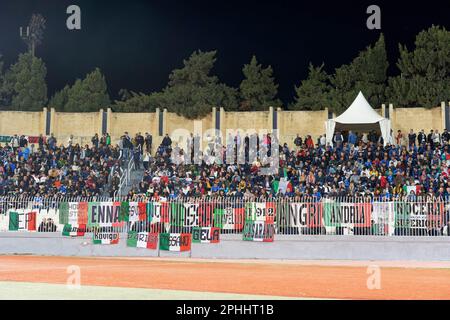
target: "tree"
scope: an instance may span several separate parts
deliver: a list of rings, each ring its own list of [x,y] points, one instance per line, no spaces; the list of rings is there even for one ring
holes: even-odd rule
[[[323,110],[324,108],[329,106],[330,100],[330,87],[328,83],[329,77],[323,69],[324,68],[324,64],[318,67],[314,67],[311,63],[309,66],[309,74],[307,79],[301,82],[300,86],[295,87],[296,94],[295,103],[290,106],[290,109],[297,110]]]
[[[237,90],[220,83],[217,76],[211,75],[211,71],[216,61],[216,51],[205,52],[199,51],[195,51],[188,59],[183,61],[183,68],[176,69],[170,74],[168,86],[163,91],[161,98],[168,107],[169,110],[190,119],[194,119],[203,117],[211,112],[212,107],[220,107],[222,106],[228,110],[233,110],[237,108]]]
[[[18,62],[12,65],[5,76],[5,90],[12,95],[11,105],[13,109],[17,110],[26,111],[41,110],[45,105],[47,101],[47,87],[45,79],[46,78],[47,70],[44,63],[41,59],[34,57],[31,53],[19,54]]]
[[[386,100],[385,90],[387,78],[387,70],[389,66],[387,59],[384,36],[381,34],[378,40],[373,47],[369,46],[354,59],[351,64],[342,66],[336,69],[334,74],[330,79],[332,88],[330,92],[331,102],[331,108],[334,112],[339,113],[345,110],[355,98],[361,90],[372,106],[379,106]]]
[[[9,106],[10,104],[10,94],[7,90],[5,83],[6,82],[5,79],[6,75],[4,73],[3,69],[4,63],[1,59],[2,59],[2,55],[0,55],[0,108],[1,107]]]
[[[405,46],[399,45],[400,55],[397,66],[402,74],[389,79],[389,86],[388,93],[390,99],[400,106],[407,107],[424,107],[431,108],[439,105],[441,101],[446,101],[450,100],[450,32],[445,29],[438,26],[432,26],[432,27],[419,33],[416,37],[414,51],[409,51]]]
[[[49,107],[53,108],[57,111],[64,111],[66,105],[68,101],[68,97],[70,88],[68,84],[60,91],[55,93],[52,97],[49,102]]]
[[[67,91],[67,102],[64,107],[64,111],[71,112],[92,112],[99,111],[100,109],[109,107],[110,103],[110,98],[108,94],[106,81],[98,67],[93,72],[89,73],[83,80],[77,79],[74,85]]]
[[[269,106],[277,107],[281,105],[280,100],[276,99],[278,87],[273,77],[273,71],[271,65],[264,69],[257,61],[256,57],[253,56],[249,64],[245,65],[244,66],[242,71],[245,77],[240,86],[240,92],[242,101],[240,106],[240,110],[249,110],[254,111],[267,110]]]
[[[137,112],[135,113],[144,112],[154,112],[158,107],[163,110],[165,103],[164,98],[164,94],[160,92],[150,93],[152,94],[147,95],[143,93],[129,92],[123,89],[119,92],[121,92],[122,99],[115,101],[115,103],[112,107],[115,112]]]

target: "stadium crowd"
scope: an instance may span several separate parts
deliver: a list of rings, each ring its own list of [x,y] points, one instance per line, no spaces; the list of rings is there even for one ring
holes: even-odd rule
[[[91,145],[82,146],[73,143],[73,136],[64,143],[59,145],[53,134],[48,138],[41,135],[36,143],[29,143],[24,136],[14,136],[10,142],[0,146],[0,196],[75,196],[86,197],[102,195],[115,196],[119,188],[121,171],[120,163],[133,157],[136,170],[143,167],[143,180],[129,191],[128,197],[144,196],[156,198],[196,197],[211,196],[257,197],[264,198],[278,196],[292,197],[297,196],[336,196],[341,197],[358,195],[374,197],[423,196],[445,197],[450,195],[449,169],[450,165],[449,133],[446,129],[442,134],[436,130],[415,132],[411,130],[408,134],[398,131],[385,146],[381,137],[375,132],[360,134],[352,132],[336,132],[331,145],[327,144],[324,134],[315,141],[309,136],[303,138],[297,135],[293,141],[293,149],[286,143],[279,145],[279,161],[276,172],[270,175],[261,175],[261,170],[273,163],[267,164],[267,160],[274,154],[272,147],[278,144],[275,137],[269,134],[261,136],[228,136],[224,146],[219,138],[207,136],[207,152],[196,154],[193,147],[200,144],[200,137],[192,134],[187,138],[187,152],[166,135],[152,156],[152,136],[147,133],[143,136],[140,132],[132,138],[126,131],[118,145],[113,146],[109,134],[91,137]],[[251,147],[253,140],[256,145],[256,157]],[[238,165],[238,158],[244,159],[244,163]]]
[[[91,139],[92,145],[81,146],[73,142],[73,136],[70,136],[66,143],[59,143],[52,133],[48,138],[40,135],[36,143],[29,143],[25,136],[14,135],[9,142],[0,147],[0,196],[33,196],[45,198],[56,196],[74,196],[87,197],[100,195],[107,190],[109,176],[111,169],[118,161],[120,154],[120,146],[111,146],[111,137],[107,134],[100,137],[96,135]]]
[[[256,139],[259,152],[263,150],[263,154],[271,155],[271,146],[275,138],[268,135],[261,137],[247,135],[242,138],[238,135],[226,139],[233,142],[234,164],[238,158],[237,147],[246,159],[245,165],[227,164],[226,155],[230,145],[222,146],[220,140],[208,137],[209,156],[200,153],[201,164],[185,164],[188,156],[193,163],[195,139],[201,139],[191,134],[187,142],[187,153],[176,144],[166,134],[154,157],[146,150],[139,149],[135,159],[143,159],[144,175],[142,181],[129,192],[128,197],[144,195],[155,198],[162,197],[166,198],[211,196],[258,197],[264,198],[276,196],[294,197],[309,196],[321,197],[326,196],[364,196],[389,198],[426,196],[431,197],[445,197],[450,195],[450,183],[449,179],[450,153],[449,146],[450,134],[446,129],[441,135],[436,129],[426,134],[423,129],[417,133],[411,130],[407,135],[399,130],[396,134],[392,133],[386,147],[382,138],[374,131],[362,134],[351,132],[335,132],[332,145],[328,145],[324,135],[319,137],[315,143],[310,135],[303,139],[297,135],[293,141],[294,147],[290,149],[287,144],[279,145],[279,169],[274,175],[259,175],[264,165],[264,158],[258,158],[249,164],[249,147],[251,139]],[[178,156],[178,164],[171,160],[171,156],[175,149]]]

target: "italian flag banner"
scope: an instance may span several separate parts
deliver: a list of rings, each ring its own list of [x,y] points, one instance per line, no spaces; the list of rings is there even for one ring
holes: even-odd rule
[[[244,227],[245,219],[244,212],[245,214],[245,209],[242,207],[234,207],[231,206],[223,208],[214,208],[214,226],[220,229],[225,230],[231,230],[242,231]]]
[[[327,234],[335,234],[340,233],[341,229],[344,235],[349,235],[358,234],[358,230],[362,228],[371,228],[371,215],[372,203],[340,203],[328,200],[326,200],[323,205],[324,211],[324,222]]]
[[[75,225],[67,224],[63,226],[62,236],[79,237],[80,237],[84,236],[87,231],[87,229],[86,225]]]
[[[121,202],[120,210],[119,221],[124,222],[129,222],[130,220],[130,203],[128,202]]]
[[[246,241],[270,242],[274,241],[275,228],[273,223],[268,223],[264,221],[246,221],[243,233],[243,240]]]
[[[125,221],[134,222],[140,221],[139,220],[138,202],[129,202],[128,205],[128,220]]]
[[[192,231],[192,242],[195,243],[219,243],[220,235],[220,230],[219,228],[211,227],[194,227]]]
[[[169,223],[169,204],[166,202],[150,202],[148,203],[147,204],[147,219],[152,223]]]
[[[372,234],[375,235],[390,235],[388,236],[394,235],[395,228],[394,209],[394,202],[374,202],[373,205],[371,218],[373,223],[372,226]]]
[[[127,246],[130,247],[153,249],[153,250],[157,249],[158,239],[158,234],[156,233],[140,232],[133,231],[129,231],[127,237]]]
[[[97,210],[100,204],[99,202],[89,202],[88,205],[88,227],[92,228],[97,227],[100,225],[98,224],[96,216]]]
[[[175,233],[160,233],[160,250],[177,252],[190,251],[191,249],[191,243],[192,241],[191,234]]]
[[[88,204],[88,213],[89,219],[88,223],[93,227],[93,244],[112,245],[119,243],[119,235],[118,228],[123,225],[123,221],[121,221],[122,205],[124,203],[116,202],[93,202]]]
[[[262,221],[268,223],[274,223],[276,214],[276,207],[275,203],[271,202],[256,202],[252,203],[248,203],[246,206],[246,220],[253,221]]]
[[[170,207],[170,215],[171,225],[178,227],[195,227],[199,226],[199,203],[172,203]]]
[[[147,205],[146,203],[138,202],[129,202],[129,205],[127,210],[125,205],[123,205],[124,211],[128,211],[128,220],[126,220],[127,213],[123,213],[125,214],[123,215],[124,219],[123,221],[135,222],[142,221],[147,221]]]
[[[11,231],[36,231],[36,220],[37,216],[36,212],[27,212],[24,210],[19,210],[15,211],[10,211],[9,214],[9,225],[8,230]]]
[[[139,202],[138,205],[138,215],[139,221],[149,221],[147,214],[147,203],[143,202]]]
[[[63,202],[59,204],[59,223],[64,225],[70,223],[68,222],[69,216],[69,203],[67,202]]]
[[[60,209],[60,217],[62,216],[63,220],[66,221],[62,233],[63,236],[84,236],[87,228],[88,218],[88,202],[69,202],[67,206],[63,205],[63,210],[61,213],[61,206]]]
[[[311,202],[312,203],[288,203],[281,207],[278,213],[277,219],[279,227],[290,228],[295,228],[300,231],[309,228],[319,228],[323,227],[323,205],[319,202],[315,203]]]
[[[395,230],[396,234],[400,234],[423,235],[427,234],[431,231],[438,233],[440,233],[444,223],[445,208],[443,202],[394,202],[395,220]]]
[[[99,227],[94,229],[93,236],[93,244],[98,245],[115,245],[119,243],[119,233],[112,230],[112,226],[111,228],[103,227]]]
[[[441,201],[437,201],[439,202],[431,202],[427,204],[428,206],[428,211],[427,209],[428,215],[428,229],[429,231],[434,230],[432,231],[440,230],[438,231],[442,233],[442,231],[441,231],[444,226],[445,214],[445,203]]]

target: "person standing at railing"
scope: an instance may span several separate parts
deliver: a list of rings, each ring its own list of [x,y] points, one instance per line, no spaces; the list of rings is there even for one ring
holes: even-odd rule
[[[153,139],[151,134],[147,133],[145,133],[145,150],[149,153],[151,154],[152,144],[152,139]]]
[[[149,164],[151,156],[149,151],[147,150],[145,150],[143,156],[143,166],[145,171],[147,171],[149,168]]]
[[[145,141],[144,137],[140,134],[142,133],[140,131],[136,136],[136,143],[138,147],[139,145],[140,155],[142,155],[143,154]]]
[[[141,152],[142,145],[138,143],[134,149],[133,153],[133,157],[135,168],[136,170],[140,170]]]
[[[133,145],[129,136],[127,132],[125,132],[121,139],[122,141],[122,146],[123,156],[124,160],[128,160],[130,156],[131,149],[133,148]]]
[[[93,136],[95,137],[92,137],[91,141],[93,145],[97,150],[99,146],[99,138],[97,133]]]

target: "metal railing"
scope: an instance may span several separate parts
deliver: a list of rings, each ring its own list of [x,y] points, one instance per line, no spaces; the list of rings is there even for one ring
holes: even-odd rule
[[[410,197],[396,199],[347,197],[337,198],[319,198],[307,196],[303,197],[262,199],[258,198],[229,198],[207,197],[199,198],[153,199],[142,196],[130,198],[118,196],[114,198],[106,197],[74,198],[0,197],[0,231],[8,231],[8,216],[12,211],[21,214],[36,213],[36,219],[50,218],[58,227],[59,232],[64,227],[59,222],[59,207],[61,203],[91,203],[90,205],[104,206],[104,212],[118,210],[125,203],[129,211],[126,221],[114,221],[111,226],[118,232],[126,232],[130,230],[145,232],[165,232],[182,233],[191,232],[193,227],[217,227],[225,234],[241,234],[247,221],[260,221],[272,225],[276,235],[346,235],[395,236],[450,236],[450,198]],[[90,204],[85,204],[86,209]]]
[[[130,184],[131,175],[132,169],[133,171],[135,167],[134,160],[134,156],[131,152],[131,155],[122,172],[120,177],[120,181],[118,189],[114,192],[114,199],[119,199],[122,195],[123,189]]]

